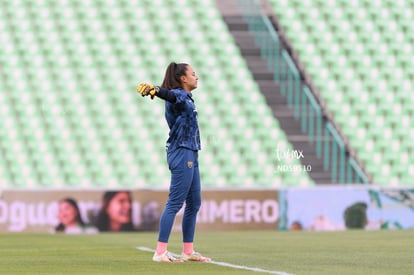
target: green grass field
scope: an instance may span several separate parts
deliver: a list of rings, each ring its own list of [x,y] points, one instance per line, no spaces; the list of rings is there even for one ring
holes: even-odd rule
[[[414,230],[400,230],[398,231],[362,231],[328,232],[226,232],[197,233],[196,238],[196,249],[208,256],[212,257],[214,261],[273,271],[269,274],[336,274],[414,274]],[[157,233],[100,234],[96,235],[79,235],[15,234],[1,233],[0,238],[0,274],[158,274],[206,274],[210,275],[237,274],[266,274],[205,263],[184,263],[180,264],[156,263],[151,261],[152,253],[138,250],[136,246],[155,247]],[[174,233],[171,237],[169,251],[176,253],[181,253],[180,233]]]

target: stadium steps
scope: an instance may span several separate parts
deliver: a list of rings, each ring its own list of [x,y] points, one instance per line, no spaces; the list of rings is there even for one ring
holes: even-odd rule
[[[288,108],[286,98],[280,92],[279,83],[273,80],[273,73],[267,69],[266,61],[260,57],[260,49],[254,43],[254,36],[248,31],[247,24],[241,16],[236,14],[229,15],[223,14],[223,18],[229,29],[247,65],[265,98],[267,103],[271,109],[274,116],[279,122],[286,135],[288,140],[292,145],[294,149],[302,151],[304,157],[300,159],[302,165],[310,165],[312,170],[308,175],[318,184],[327,184],[332,183],[330,171],[323,168],[323,160],[317,157],[315,149],[309,142],[307,136],[301,132],[300,126],[300,122],[296,120],[292,109]]]
[[[272,9],[289,40],[294,47],[315,87],[318,87],[320,97],[326,104],[327,109],[355,152],[358,159],[363,163],[365,171],[372,177],[371,181],[377,185],[403,186],[412,184],[412,178],[414,174],[414,159],[407,157],[412,153],[414,132],[408,118],[412,116],[412,102],[413,72],[408,63],[413,64],[412,43],[414,39],[412,30],[414,0],[396,1],[391,0],[377,1],[325,1],[321,0],[311,1],[293,1],[270,0]]]

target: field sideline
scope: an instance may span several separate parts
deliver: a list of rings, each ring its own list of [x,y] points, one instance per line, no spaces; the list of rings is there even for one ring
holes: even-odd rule
[[[414,230],[399,230],[397,231],[357,231],[335,232],[213,232],[205,233],[200,231],[196,236],[196,249],[206,255],[212,257],[215,261],[289,274],[301,275],[324,274],[413,274],[414,266]],[[155,263],[151,261],[152,253],[138,250],[138,246],[153,248],[156,242],[156,233],[137,233],[82,235],[60,235],[17,233],[0,233],[0,274],[155,274],[206,274],[210,275],[237,274],[266,274],[205,263],[185,263],[181,264]],[[180,233],[172,233],[169,250],[175,253],[181,253]]]

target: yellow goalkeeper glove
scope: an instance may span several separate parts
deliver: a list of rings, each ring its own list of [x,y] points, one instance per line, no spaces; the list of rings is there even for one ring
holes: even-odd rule
[[[154,98],[156,94],[159,90],[159,87],[148,83],[140,83],[137,87],[137,92],[143,96],[147,96],[150,95],[152,100]]]

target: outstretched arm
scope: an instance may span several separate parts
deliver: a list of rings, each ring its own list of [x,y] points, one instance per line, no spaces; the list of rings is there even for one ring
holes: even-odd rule
[[[170,90],[160,87],[156,86],[158,87],[158,92],[156,92],[156,96],[167,101],[172,102],[170,103],[175,103],[176,99],[176,95],[172,92]]]
[[[156,96],[160,98],[170,102],[173,103],[176,101],[176,95],[171,91],[167,89],[161,87],[146,83],[142,83],[137,86],[137,92],[143,96],[145,96],[150,95],[152,100]]]

